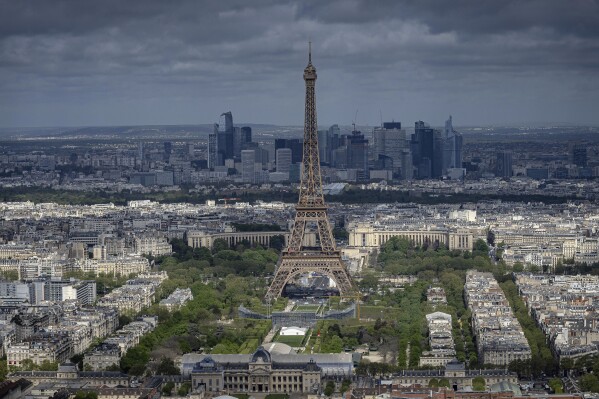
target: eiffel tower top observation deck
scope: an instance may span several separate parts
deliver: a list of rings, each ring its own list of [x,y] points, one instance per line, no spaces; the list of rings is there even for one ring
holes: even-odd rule
[[[316,69],[312,64],[311,59],[311,44],[310,44],[308,64],[304,70],[303,77],[305,81],[306,90],[305,105],[304,132],[303,160],[298,207],[307,207],[311,208],[324,206],[324,199],[322,187],[318,146],[317,123],[315,97],[315,82],[317,78]]]

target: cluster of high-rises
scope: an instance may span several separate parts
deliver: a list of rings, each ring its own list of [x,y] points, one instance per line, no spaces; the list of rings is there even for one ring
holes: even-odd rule
[[[224,117],[224,131],[219,124],[214,124],[214,132],[209,134],[208,143],[208,167],[213,168],[220,166],[225,166],[227,160],[235,160],[239,161],[241,159],[242,151],[252,146],[252,131],[251,127],[234,127],[232,113],[229,111],[221,114],[221,117]]]
[[[466,304],[472,313],[472,329],[476,339],[479,364],[507,365],[516,360],[528,360],[531,356],[531,350],[520,324],[513,314],[512,310],[502,290],[491,273],[487,273],[471,270],[467,272],[464,294]]]
[[[385,122],[379,127],[374,128],[370,139],[360,131],[355,129],[349,134],[342,134],[338,125],[332,125],[329,129],[318,131],[318,146],[321,165],[343,172],[344,180],[367,181],[372,178],[395,179],[414,179],[439,178],[443,176],[462,178],[465,173],[462,167],[462,135],[453,129],[451,115],[442,130],[432,128],[422,121],[415,122],[414,133],[408,133],[402,127],[400,122]],[[208,167],[212,169],[219,167],[235,168],[235,163],[240,163],[242,181],[248,183],[271,181],[298,181],[303,152],[302,138],[276,138],[274,144],[276,170],[268,172],[269,152],[251,141],[251,127],[234,127],[231,111],[221,115],[225,120],[225,127],[223,131],[217,123],[208,140]]]
[[[463,178],[462,161],[462,135],[453,129],[451,115],[442,130],[432,128],[423,121],[415,121],[414,132],[410,134],[402,126],[400,122],[386,122],[373,130],[370,142],[362,132],[354,130],[350,135],[342,135],[338,126],[334,125],[327,130],[319,131],[319,151],[321,163],[339,169],[356,169],[357,180],[367,180],[371,178],[400,179],[410,180],[416,178],[421,179],[446,177]]]

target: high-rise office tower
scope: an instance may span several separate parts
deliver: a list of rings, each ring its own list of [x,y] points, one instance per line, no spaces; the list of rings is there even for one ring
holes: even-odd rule
[[[240,128],[238,127],[233,127],[233,156],[236,160],[240,158],[241,151],[248,148],[248,144],[252,142],[252,130],[250,126],[245,126]],[[226,127],[225,132],[226,134]]]
[[[217,166],[220,166],[218,162],[218,154],[219,156],[218,147],[218,141],[219,125],[214,123],[213,133],[210,133],[208,139],[208,168],[213,169]]]
[[[351,136],[347,136],[346,146],[347,150],[347,167],[350,169],[357,169],[357,176],[358,180],[369,180],[368,150],[368,141],[360,131],[353,131]]]
[[[298,163],[302,161],[303,153],[303,144],[301,139],[275,139],[275,150],[282,148],[287,148],[291,149],[292,153],[292,163]]]
[[[373,149],[372,153],[374,160],[378,165],[377,166],[386,169],[392,168],[395,173],[400,175],[402,179],[410,179],[412,176],[412,167],[406,168],[405,158],[411,159],[410,152],[410,142],[405,130],[401,128],[401,122],[385,122],[382,127],[376,127],[373,131]],[[390,164],[389,160],[393,161]]]
[[[495,167],[496,173],[495,171],[497,177],[501,177],[508,178],[512,176],[512,153],[508,151],[500,151],[502,152],[497,152],[496,157],[496,163]]]
[[[333,165],[333,152],[340,147],[340,130],[339,125],[335,124],[330,126],[328,130],[324,130],[318,131],[318,139],[319,155],[321,164],[326,164]]]
[[[330,149],[330,138],[328,130],[319,130],[317,134],[318,134],[318,139],[319,157],[321,164],[329,164],[330,160],[329,161]]]
[[[233,142],[233,152],[234,158],[239,159],[241,154],[242,146],[242,132],[240,127],[234,127]]]
[[[142,168],[144,157],[144,144],[141,140],[140,142],[138,142],[137,158],[137,162],[140,169]]]
[[[586,167],[588,162],[587,151],[587,146],[584,144],[579,143],[571,145],[570,151],[572,163],[580,167]]]
[[[248,183],[254,183],[255,179],[256,153],[252,148],[248,150],[241,150],[241,160],[242,178],[243,182]]]
[[[442,173],[446,175],[448,168],[462,168],[462,135],[453,129],[451,114],[446,122],[443,132],[443,152],[442,156],[443,168]]]
[[[228,133],[233,133],[234,126],[233,125],[233,119],[231,110],[226,112],[222,113],[221,116],[224,116],[225,122],[225,132]]]
[[[292,153],[291,149],[287,148],[281,148],[276,150],[276,172],[284,172],[288,173],[290,172],[292,157]]]
[[[417,178],[428,178],[439,177],[441,174],[440,156],[435,156],[436,148],[439,155],[440,150],[440,134],[435,135],[436,131],[423,121],[417,121],[415,124],[415,132],[412,136],[411,147],[413,164],[417,171]],[[438,136],[436,141],[436,136]]]
[[[241,127],[241,135],[240,139],[241,143],[241,149],[245,149],[245,148],[248,144],[252,142],[252,128],[248,126],[243,126],[245,127]]]
[[[229,110],[228,112],[222,113],[220,117],[224,117],[225,125],[224,131],[219,131],[217,136],[218,140],[219,165],[224,165],[224,160],[234,158],[234,130],[232,113]],[[222,162],[219,160],[222,159]]]
[[[164,161],[168,163],[170,160],[170,159],[172,152],[172,142],[168,141],[167,141],[163,143],[164,147],[164,158],[163,156]]]

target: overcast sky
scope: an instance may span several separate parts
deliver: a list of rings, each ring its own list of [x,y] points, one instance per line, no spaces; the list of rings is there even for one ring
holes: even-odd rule
[[[357,124],[378,124],[382,120],[399,120],[410,127],[418,118],[439,126],[452,113],[456,125],[516,124],[526,122],[559,122],[599,125],[599,0],[391,0],[387,1],[351,0],[277,1],[263,0],[215,1],[111,0],[0,0],[0,123],[1,127],[148,124],[193,124],[218,122],[221,112],[232,110],[235,122],[286,124],[303,124],[304,84],[302,74],[307,61],[307,41],[313,41],[313,62],[318,71],[317,104],[319,125],[350,124],[357,114]]]

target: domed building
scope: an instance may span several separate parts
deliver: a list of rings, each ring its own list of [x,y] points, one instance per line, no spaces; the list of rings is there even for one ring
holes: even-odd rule
[[[270,352],[261,346],[243,362],[238,355],[208,355],[194,365],[191,374],[192,390],[205,389],[206,392],[283,393],[306,393],[315,392],[320,386],[322,370],[311,357],[308,361],[298,361],[294,362],[273,360]]]

